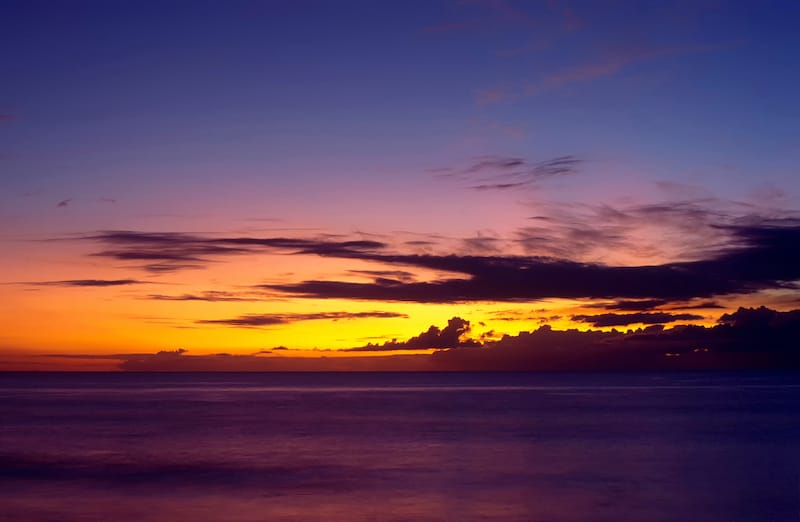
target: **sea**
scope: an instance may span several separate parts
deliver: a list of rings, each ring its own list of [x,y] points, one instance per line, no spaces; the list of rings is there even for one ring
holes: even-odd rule
[[[654,522],[658,521],[759,522],[800,520],[800,374],[788,372],[688,373],[0,373],[0,521],[37,521],[261,521],[390,522],[421,521]]]

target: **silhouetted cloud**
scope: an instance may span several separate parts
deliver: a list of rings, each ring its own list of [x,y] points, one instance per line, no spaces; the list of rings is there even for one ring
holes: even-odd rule
[[[800,335],[800,310],[781,312],[762,307],[757,309],[740,308],[736,313],[723,315],[715,327],[706,327],[694,325],[677,326],[669,329],[656,325],[630,332],[612,332],[570,330],[560,331],[544,326],[533,332],[523,332],[515,336],[505,336],[499,341],[480,348],[438,351],[431,355],[435,368],[453,370],[613,370],[789,368],[800,368],[800,351],[796,342]]]
[[[642,313],[620,314],[612,313],[593,315],[574,315],[570,318],[574,321],[584,322],[596,327],[605,327],[624,326],[634,324],[663,324],[672,322],[698,320],[703,319],[703,316],[685,313],[679,314],[674,314],[662,312],[655,312],[651,313]]]
[[[145,284],[148,282],[131,279],[105,280],[93,279],[79,279],[77,280],[43,281],[41,282],[26,282],[21,284],[24,284],[42,286],[56,286],[79,287],[105,287],[120,286],[141,284]]]
[[[725,307],[714,301],[706,301],[695,303],[684,303],[680,301],[672,301],[664,299],[644,299],[640,300],[620,300],[612,302],[603,302],[584,305],[587,308],[592,308],[627,312],[634,311],[646,311],[661,308],[668,311],[682,310],[721,309]]]
[[[63,208],[68,207],[72,200],[72,198],[70,198],[61,201],[57,203],[56,207]]]
[[[238,327],[259,327],[293,323],[295,322],[317,320],[341,320],[375,318],[408,318],[406,314],[382,311],[354,312],[349,312],[338,311],[334,312],[324,312],[301,314],[250,314],[228,319],[218,319],[202,320],[194,321],[198,324],[219,325]]]
[[[262,288],[300,297],[343,298],[366,300],[407,301],[439,303],[477,301],[523,301],[554,297],[568,298],[651,299],[678,301],[736,293],[750,293],[769,288],[793,287],[793,282],[800,279],[800,223],[775,225],[765,222],[755,225],[718,227],[720,232],[732,235],[732,244],[722,247],[708,259],[648,266],[611,266],[595,263],[582,263],[552,258],[517,256],[397,255],[360,252],[350,252],[343,257],[431,269],[469,276],[448,278],[425,282],[377,281],[371,284],[340,281],[310,280],[292,284],[263,285]]]
[[[256,301],[262,300],[261,298],[250,296],[238,295],[233,293],[220,291],[208,291],[197,294],[165,295],[159,294],[147,295],[147,299],[153,300],[172,301],[195,301],[218,302]]]
[[[365,346],[348,350],[349,351],[381,351],[404,350],[419,350],[466,347],[473,347],[480,346],[480,342],[465,337],[471,329],[470,322],[459,317],[453,317],[448,322],[447,326],[442,329],[432,324],[426,331],[403,342],[394,340],[380,344],[369,344]]]
[[[654,308],[660,307],[668,303],[669,301],[662,299],[646,299],[644,300],[621,300],[611,303],[601,303],[589,305],[586,307],[593,308],[600,308],[609,310],[630,311],[639,311],[650,310]]]
[[[279,347],[247,355],[192,355],[184,349],[164,350],[155,354],[79,355],[54,354],[47,357],[110,361],[121,369],[136,371],[418,371],[552,371],[742,369],[775,368],[779,369],[800,368],[800,310],[785,312],[761,308],[739,308],[736,312],[722,315],[715,326],[682,325],[667,329],[661,324],[631,331],[555,330],[546,324],[534,331],[504,336],[498,340],[481,342],[464,338],[469,326],[468,321],[454,316],[442,330],[435,327],[405,342],[394,341],[380,345],[369,345],[354,350],[385,351],[443,347],[430,354],[399,355],[395,354],[376,357],[349,356],[321,350],[318,357],[292,355],[292,351]]]
[[[705,301],[700,303],[689,305],[677,305],[670,309],[676,310],[703,309],[724,309],[725,307],[718,303],[714,301]]]
[[[379,250],[385,247],[384,243],[368,240],[352,240],[340,241],[276,237],[261,238],[251,237],[207,237],[190,234],[170,232],[155,233],[131,231],[109,231],[83,237],[90,240],[112,247],[90,255],[110,258],[122,261],[132,261],[144,263],[142,268],[152,272],[163,272],[202,267],[217,258],[273,250],[293,254],[345,256],[365,251]]]
[[[414,274],[410,272],[401,270],[349,270],[348,273],[364,276],[372,277],[376,280],[397,280],[403,282],[412,282],[415,278]]]

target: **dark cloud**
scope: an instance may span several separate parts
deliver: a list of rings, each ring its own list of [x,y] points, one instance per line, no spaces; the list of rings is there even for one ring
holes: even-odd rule
[[[673,306],[668,310],[675,310],[714,309],[724,309],[725,307],[718,303],[714,301],[705,301],[700,303],[688,305],[677,305]]]
[[[464,249],[470,252],[487,253],[494,253],[500,251],[501,239],[497,237],[482,235],[463,239],[462,242]]]
[[[503,190],[533,185],[547,178],[572,174],[577,172],[582,160],[572,155],[560,156],[544,161],[533,163],[523,158],[494,156],[477,157],[472,164],[462,168],[436,169],[436,176],[442,178],[450,178],[470,183],[469,188],[476,190]]]
[[[377,280],[395,280],[403,282],[411,282],[416,278],[411,272],[400,270],[349,270],[348,273],[361,276],[371,277]]]
[[[703,316],[685,313],[679,314],[673,314],[662,312],[655,312],[651,313],[640,313],[622,314],[610,313],[594,315],[574,315],[570,318],[574,321],[588,323],[595,327],[605,327],[624,326],[634,324],[663,324],[673,322],[698,320],[703,319]]]
[[[642,300],[620,300],[609,303],[608,302],[585,305],[586,308],[593,308],[626,312],[635,311],[645,311],[662,308],[669,311],[682,310],[721,309],[725,307],[714,301],[707,301],[691,304],[682,304],[664,299],[644,299]]]
[[[44,281],[45,282],[27,282],[22,284],[49,286],[85,287],[103,287],[120,286],[142,284],[146,284],[146,282],[132,279],[104,280],[92,279],[80,279],[78,280]]]
[[[197,324],[220,325],[238,327],[259,327],[293,323],[295,322],[315,320],[342,320],[372,318],[408,318],[406,314],[382,311],[354,312],[348,312],[338,311],[336,312],[325,312],[302,314],[250,314],[228,319],[201,320],[195,321]]]
[[[499,341],[479,348],[439,351],[431,355],[434,368],[453,370],[526,370],[530,371],[565,370],[624,370],[800,368],[800,348],[797,343],[800,333],[800,310],[781,312],[762,307],[755,309],[740,308],[736,313],[723,315],[715,327],[688,325],[665,329],[661,324],[627,332],[580,331],[576,330],[556,331],[545,325],[534,332],[523,332],[516,336],[505,336]]]
[[[750,293],[769,288],[793,287],[793,282],[800,279],[800,223],[792,222],[791,226],[778,226],[768,223],[749,226],[729,226],[720,232],[732,236],[732,244],[720,249],[709,259],[648,266],[611,266],[595,263],[584,263],[543,257],[517,256],[398,255],[349,251],[344,257],[437,270],[467,276],[440,279],[428,282],[377,281],[373,283],[313,280],[292,284],[266,285],[262,288],[295,296],[304,297],[443,303],[477,301],[526,301],[548,298],[652,299],[678,301],[736,293]]]
[[[70,198],[61,201],[57,203],[56,207],[62,208],[67,207],[68,207],[71,202],[72,202],[72,198]]]
[[[660,307],[668,303],[669,301],[662,299],[647,299],[643,300],[621,300],[611,303],[599,303],[586,306],[589,308],[600,308],[609,310],[630,311],[642,311],[649,310]]]
[[[256,301],[262,300],[260,298],[251,296],[243,296],[228,292],[218,291],[209,291],[198,294],[166,295],[156,294],[147,295],[147,299],[153,300],[172,301],[195,301],[218,302]]]
[[[428,330],[402,343],[394,340],[380,344],[369,344],[363,347],[351,349],[348,351],[381,351],[404,350],[416,350],[471,347],[481,346],[479,342],[465,337],[471,329],[470,322],[459,317],[453,317],[448,322],[447,326],[441,329],[435,325],[431,325]]]
[[[339,256],[343,257],[384,248],[384,243],[368,240],[351,240],[341,241],[275,237],[264,238],[246,237],[209,237],[175,232],[154,233],[131,231],[109,231],[84,237],[85,240],[91,240],[111,247],[91,255],[110,258],[122,261],[143,262],[142,268],[152,272],[164,272],[201,267],[221,257],[261,252],[271,250],[293,254]]]
[[[555,330],[546,325],[534,331],[482,342],[465,338],[470,323],[455,316],[443,330],[434,327],[404,343],[396,341],[355,350],[401,350],[416,347],[442,347],[431,354],[393,355],[374,357],[333,355],[326,351],[319,357],[297,356],[279,347],[248,355],[190,355],[185,349],[165,350],[155,354],[83,355],[54,355],[50,357],[93,360],[116,361],[120,369],[136,371],[405,371],[572,371],[627,370],[800,369],[800,310],[785,312],[761,308],[739,308],[736,312],[723,315],[714,327],[687,325],[667,329],[658,324],[632,331],[604,331]],[[280,355],[269,353],[280,350]]]

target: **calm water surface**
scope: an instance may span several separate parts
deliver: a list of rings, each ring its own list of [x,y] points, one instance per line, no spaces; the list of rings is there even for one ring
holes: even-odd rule
[[[755,522],[800,520],[800,375],[792,373],[546,374],[0,374],[0,520],[17,521],[479,521],[670,521]]]

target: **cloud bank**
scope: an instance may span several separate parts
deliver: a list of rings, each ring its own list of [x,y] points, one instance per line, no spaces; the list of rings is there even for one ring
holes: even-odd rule
[[[369,357],[344,355],[330,351],[319,351],[317,357],[295,356],[282,347],[249,355],[191,355],[186,349],[166,350],[153,354],[88,355],[59,355],[50,357],[116,360],[118,369],[133,371],[555,371],[773,369],[800,368],[800,310],[783,312],[761,307],[757,308],[739,308],[736,312],[722,315],[714,327],[687,325],[666,329],[662,324],[628,331],[555,330],[546,324],[534,331],[504,336],[499,341],[483,342],[468,338],[469,321],[454,316],[443,329],[435,326],[405,341],[394,341],[353,349],[358,352],[371,351],[389,355]],[[392,350],[434,349],[433,353],[393,355]]]

